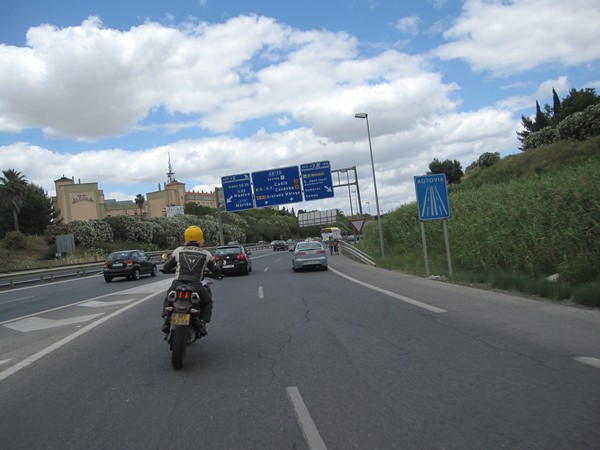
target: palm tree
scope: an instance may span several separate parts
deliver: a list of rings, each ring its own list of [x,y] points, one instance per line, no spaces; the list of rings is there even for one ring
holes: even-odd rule
[[[3,177],[0,177],[0,197],[8,209],[12,212],[13,218],[13,222],[15,231],[19,232],[18,216],[22,208],[26,192],[27,181],[24,175],[14,169],[11,169],[3,171]]]
[[[137,194],[134,200],[137,205],[140,212],[140,219],[142,218],[143,210],[143,206],[145,202],[145,199],[143,195],[141,194]]]

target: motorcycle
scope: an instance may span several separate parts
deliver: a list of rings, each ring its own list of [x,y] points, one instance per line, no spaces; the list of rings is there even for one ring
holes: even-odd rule
[[[178,370],[182,368],[185,357],[187,346],[191,344],[202,337],[202,334],[196,334],[196,328],[200,320],[199,316],[200,308],[200,296],[191,284],[182,284],[169,292],[167,298],[169,306],[164,309],[171,311],[170,325],[170,329],[165,339],[170,347],[171,355],[171,360],[173,368]],[[212,282],[204,278],[202,281],[202,285],[208,294],[212,296],[211,287]],[[217,277],[208,272],[204,276],[222,280],[222,277]]]

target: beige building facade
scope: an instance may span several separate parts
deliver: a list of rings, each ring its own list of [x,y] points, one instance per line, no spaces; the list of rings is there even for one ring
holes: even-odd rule
[[[60,212],[60,217],[65,224],[75,220],[102,219],[106,217],[125,215],[130,216],[140,216],[140,209],[133,199],[129,201],[119,201],[105,198],[102,190],[98,189],[98,183],[75,183],[74,178],[63,177],[55,181],[56,195],[53,199],[55,206]],[[169,207],[184,207],[186,203],[191,202],[216,209],[216,197],[214,192],[186,192],[184,183],[179,182],[170,177],[172,181],[164,184],[162,190],[160,184],[158,191],[147,193],[141,212],[142,216],[150,218],[165,216]],[[222,191],[218,191],[220,195],[222,199]]]

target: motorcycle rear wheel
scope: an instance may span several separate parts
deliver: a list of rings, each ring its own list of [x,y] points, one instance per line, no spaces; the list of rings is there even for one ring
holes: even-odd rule
[[[186,350],[187,344],[187,335],[188,331],[187,327],[181,326],[174,327],[171,344],[172,356],[172,365],[174,369],[178,370],[182,368]]]

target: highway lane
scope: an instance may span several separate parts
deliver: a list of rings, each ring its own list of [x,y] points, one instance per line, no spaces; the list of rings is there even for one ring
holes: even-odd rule
[[[599,312],[451,285],[356,264],[341,256],[332,257],[330,271],[293,273],[287,252],[258,251],[253,254],[253,273],[214,282],[215,310],[208,337],[191,346],[183,370],[171,369],[168,350],[160,333],[160,303],[169,279],[162,275],[151,281],[107,285],[101,278],[87,278],[73,291],[89,293],[69,300],[87,300],[111,291],[109,305],[67,307],[41,316],[56,319],[101,314],[88,322],[30,331],[0,327],[0,361],[7,359],[4,348],[11,348],[11,361],[0,365],[0,374],[18,360],[87,329],[75,338],[0,381],[0,437],[7,448],[303,448],[481,448],[598,448],[599,442],[600,370],[575,358],[600,358]]]

